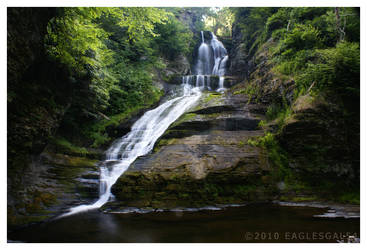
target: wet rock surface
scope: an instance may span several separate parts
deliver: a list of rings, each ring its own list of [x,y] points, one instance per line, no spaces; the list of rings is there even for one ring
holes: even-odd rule
[[[28,225],[32,223],[46,220],[65,212],[72,206],[91,202],[98,198],[99,194],[99,173],[98,164],[99,160],[78,156],[73,156],[45,151],[39,157],[35,157],[27,169],[23,174],[23,185],[28,188],[16,192],[17,202],[17,208],[16,215],[14,209],[8,208],[8,229],[15,229],[20,226]]]
[[[248,145],[247,140],[261,136],[265,133],[257,127],[263,114],[263,109],[257,105],[247,105],[246,99],[236,97],[229,93],[225,94],[206,92],[202,96],[197,105],[172,124],[157,143],[152,153],[137,159],[119,179],[112,189],[116,201],[107,203],[103,209],[119,209],[125,206],[160,208],[189,207],[196,207],[219,204],[238,203],[255,200],[269,200],[276,192],[271,175],[271,168],[268,162],[266,152],[261,148]]]
[[[328,208],[328,209],[325,213],[321,214],[314,215],[314,217],[319,218],[347,218],[345,219],[352,218],[359,218],[360,216],[360,206],[358,205],[344,204],[339,204],[327,202],[283,202],[275,201],[274,203],[278,204],[282,206],[299,207],[307,207],[324,208]]]

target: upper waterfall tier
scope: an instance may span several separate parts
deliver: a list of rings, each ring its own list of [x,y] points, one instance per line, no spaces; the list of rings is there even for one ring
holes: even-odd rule
[[[202,42],[201,43],[198,50],[198,55],[197,62],[194,69],[194,73],[197,75],[211,75],[224,76],[226,72],[226,66],[228,59],[228,54],[226,49],[221,42],[217,39],[216,35],[212,32],[211,33],[212,38],[209,44],[205,42],[203,31],[201,31]]]

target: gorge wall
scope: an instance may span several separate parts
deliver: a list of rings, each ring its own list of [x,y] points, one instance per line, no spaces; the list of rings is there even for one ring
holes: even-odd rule
[[[71,86],[65,67],[48,59],[44,46],[44,39],[48,22],[57,15],[55,8],[8,8],[8,31],[7,35],[8,47],[7,69],[8,73],[8,122],[7,126],[8,144],[7,166],[8,172],[7,181],[8,193],[8,219],[11,223],[24,215],[28,214],[27,210],[31,211],[34,207],[38,208],[43,204],[49,204],[53,199],[53,195],[47,192],[42,194],[35,187],[39,180],[39,170],[30,166],[35,156],[39,155],[45,148],[49,139],[56,131],[66,110],[70,104]]]
[[[157,142],[151,153],[138,158],[118,180],[112,189],[115,199],[101,208],[106,211],[134,207],[152,209],[212,206],[276,200],[295,201],[328,201],[350,203],[359,203],[359,95],[346,96],[329,88],[315,91],[319,83],[310,83],[302,93],[299,89],[299,78],[280,73],[275,69],[280,64],[274,59],[279,45],[279,34],[263,27],[282,27],[282,32],[288,31],[288,19],[276,14],[279,8],[266,8],[267,17],[277,16],[268,22],[260,23],[250,40],[243,26],[250,11],[246,7],[235,17],[231,39],[225,38],[229,57],[227,73],[223,80],[226,91],[218,92],[204,90],[198,103],[173,123]],[[157,105],[159,99],[164,93],[169,94],[183,81],[182,75],[192,75],[202,38],[194,22],[199,16],[187,9],[176,16],[194,32],[191,55],[180,54],[173,60],[163,57],[164,66],[157,67],[151,72],[154,85],[162,90],[154,102],[123,114],[118,120],[99,113],[92,114],[93,118],[103,143],[92,148],[93,141],[81,137],[78,132],[65,125],[65,113],[72,108],[82,115],[83,111],[76,106],[75,83],[84,91],[90,88],[90,78],[74,79],[63,64],[49,59],[45,52],[44,39],[49,21],[59,14],[55,8],[8,8],[8,222],[9,228],[47,220],[74,206],[93,202],[99,197],[99,163],[104,157],[104,151],[113,140],[129,132],[133,123],[147,110]],[[211,88],[218,89],[219,76],[210,76]],[[322,14],[306,10],[306,19]],[[205,40],[211,39],[210,32],[204,32]],[[68,137],[72,142],[62,139],[56,136]],[[147,56],[141,55],[139,61],[144,61]]]
[[[181,207],[189,207],[258,201],[282,200],[287,201],[320,201],[350,203],[359,203],[359,104],[356,98],[345,99],[331,88],[313,91],[314,83],[301,93],[296,79],[282,74],[273,69],[278,65],[274,58],[274,52],[279,46],[279,41],[270,36],[265,41],[261,28],[268,32],[266,23],[259,27],[258,33],[251,33],[251,40],[243,27],[244,19],[251,11],[247,8],[242,8],[243,13],[236,17],[232,31],[232,43],[229,55],[229,73],[238,83],[223,94],[215,93],[207,93],[203,95],[198,105],[173,124],[160,139],[151,154],[137,159],[112,189],[117,200],[104,205],[104,210],[118,210],[128,206],[150,209]],[[321,14],[306,8],[307,18],[313,18]],[[270,16],[277,12],[279,8],[264,8]],[[287,23],[274,19],[276,29]]]
[[[104,127],[103,136],[109,139],[103,144],[92,148],[92,140],[85,137],[68,125],[67,121],[78,113],[83,120],[78,122],[79,129],[84,126],[83,122],[90,122],[91,118],[87,116],[79,104],[80,100],[90,98],[86,93],[90,90],[91,80],[90,75],[79,76],[71,71],[69,66],[49,56],[45,47],[45,41],[50,22],[56,18],[61,18],[66,11],[62,8],[8,8],[7,56],[8,84],[8,118],[7,193],[8,230],[33,223],[43,221],[58,215],[74,205],[89,203],[99,197],[99,169],[96,164],[104,157],[104,151],[109,142],[129,132],[133,123],[150,108],[155,106],[164,92],[169,93],[172,85],[166,84],[171,74],[185,74],[190,71],[190,65],[185,55],[181,54],[173,60],[162,57],[165,66],[152,70],[152,78],[154,85],[157,89],[162,89],[157,100],[152,99],[153,103],[137,107],[117,122],[112,122],[110,118],[102,114],[93,117],[92,123],[103,122],[111,122]]]
[[[358,202],[359,192],[360,163],[359,159],[359,95],[345,97],[345,93],[338,92],[337,86],[315,90],[315,85],[322,84],[318,78],[304,90],[300,90],[299,83],[302,79],[295,74],[290,77],[279,71],[279,62],[274,58],[280,55],[275,53],[283,41],[273,34],[264,39],[266,32],[275,26],[279,29],[281,25],[278,18],[282,11],[275,8],[273,16],[267,20],[263,33],[250,37],[259,45],[248,44],[249,34],[243,29],[238,21],[243,19],[250,11],[244,9],[237,17],[233,27],[233,46],[230,71],[245,80],[234,88],[235,95],[243,95],[249,98],[248,104],[263,105],[266,110],[262,128],[274,135],[274,141],[278,146],[265,145],[272,161],[277,165],[284,167],[285,180],[287,192],[282,193],[283,198],[294,199],[322,199],[347,202]],[[307,18],[312,19],[319,15],[306,8],[309,16],[300,18],[304,23]],[[352,86],[359,85],[359,79],[351,78],[345,80]],[[300,63],[306,65],[307,59]],[[310,47],[306,53],[312,53]],[[304,197],[296,198],[297,194]]]

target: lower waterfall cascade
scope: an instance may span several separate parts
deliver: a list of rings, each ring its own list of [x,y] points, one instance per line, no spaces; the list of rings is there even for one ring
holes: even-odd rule
[[[112,196],[111,189],[114,184],[117,180],[129,167],[138,157],[148,154],[153,148],[155,143],[171,124],[176,120],[198,101],[201,95],[201,91],[205,89],[212,90],[210,86],[211,76],[219,77],[218,87],[216,91],[221,92],[225,90],[224,85],[224,79],[226,63],[228,59],[227,51],[222,44],[212,32],[212,39],[209,45],[205,43],[203,32],[201,30],[202,42],[199,48],[199,52],[198,61],[195,68],[196,75],[187,75],[182,77],[181,91],[181,95],[163,103],[156,108],[147,112],[139,119],[134,124],[130,132],[121,138],[115,141],[106,152],[106,159],[100,166],[99,191],[99,199],[93,203],[88,205],[81,205],[71,208],[68,212],[61,215],[60,217],[67,216],[85,211],[99,208],[109,201]]]

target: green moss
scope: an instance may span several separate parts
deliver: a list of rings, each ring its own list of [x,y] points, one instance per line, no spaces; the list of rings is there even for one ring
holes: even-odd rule
[[[289,165],[287,153],[280,147],[273,133],[267,132],[266,132],[264,136],[256,138],[257,139],[250,139],[247,141],[248,145],[261,147],[265,149],[266,149],[268,156],[269,160],[275,168],[274,169],[274,173],[277,177],[281,179],[285,179],[289,178],[292,174],[290,168],[289,170]]]
[[[161,147],[164,146],[170,145],[174,144],[177,140],[178,139],[172,138],[168,139],[160,139],[156,145],[155,145],[153,150],[154,152],[158,152]]]
[[[261,89],[258,84],[253,84],[249,83],[251,84],[246,84],[245,87],[239,89],[233,92],[234,95],[245,94],[248,96],[248,103],[250,103],[254,98],[254,100],[256,103],[259,102],[261,95]]]
[[[301,196],[299,197],[293,197],[292,200],[294,202],[301,202],[310,201],[314,201],[318,199],[317,196]]]
[[[266,127],[266,122],[263,120],[261,120],[258,124],[258,128],[263,129]]]
[[[51,193],[42,191],[34,191],[26,193],[28,198],[26,202],[22,203],[20,199],[14,207],[7,206],[7,219],[9,228],[15,227],[21,225],[26,225],[31,223],[44,221],[52,216],[52,212],[46,209],[46,208],[51,206],[57,204],[57,200],[55,195]]]
[[[8,228],[15,228],[18,226],[23,225],[21,226],[32,224],[30,223],[35,223],[44,221],[52,217],[51,215],[41,215],[43,216],[35,215],[26,215],[28,216],[21,215],[17,215],[9,214],[9,212],[7,218]]]
[[[214,92],[209,92],[211,93],[207,93],[205,99],[202,101],[205,103],[207,103],[211,101],[216,98],[218,98],[222,96],[220,93]]]
[[[181,116],[177,122],[175,122],[175,124],[179,124],[193,119],[195,116],[196,118],[196,114],[194,113],[186,113],[182,116]]]
[[[30,194],[32,198],[31,198],[30,202],[25,204],[25,208],[28,213],[39,213],[44,212],[44,207],[48,207],[56,203],[56,197],[54,194],[45,192],[36,191],[32,193],[34,194]]]
[[[330,180],[324,180],[320,182],[313,183],[313,177],[308,177],[312,180],[307,179],[304,175],[298,176],[299,175],[294,175],[286,180],[286,189],[283,191],[287,194],[283,196],[282,195],[281,200],[290,201],[309,201],[313,200],[322,201],[331,201],[339,203],[348,204],[360,204],[360,196],[359,191],[353,188],[347,187],[341,183]]]
[[[69,157],[67,161],[67,165],[69,166],[76,167],[95,167],[97,165],[98,161],[99,160],[95,160],[81,157]]]
[[[190,112],[195,112],[202,109],[207,107],[208,106],[219,104],[221,103],[221,100],[222,94],[217,92],[204,92],[199,102],[196,106],[196,108],[192,111]]]
[[[51,157],[47,160],[43,160],[47,163],[63,166],[70,167],[92,167],[92,168],[96,167],[96,166],[99,161],[94,159],[90,159],[85,157],[78,157],[70,156],[62,154],[58,154],[48,153]]]
[[[337,201],[342,202],[340,203],[352,204],[359,205],[360,203],[360,194],[357,192],[347,192],[349,193],[344,193],[338,196]]]
[[[70,142],[64,138],[60,137],[56,137],[51,139],[50,143],[56,147],[56,151],[60,153],[69,154],[76,154],[84,156],[86,156],[89,152],[86,148],[82,147],[79,147],[74,145]]]
[[[117,189],[113,191],[117,199],[123,203],[128,202],[130,206],[137,206],[144,201],[144,204],[148,204],[153,207],[161,208],[182,206],[187,207],[198,207],[208,205],[231,203],[240,203],[251,200],[265,200],[270,199],[273,191],[271,184],[264,182],[262,178],[250,178],[247,180],[241,180],[241,182],[233,183],[233,180],[226,177],[217,178],[217,176],[208,177],[204,180],[196,180],[174,173],[158,183],[156,180],[160,174],[151,173],[150,179],[145,182],[136,179],[133,184],[127,185],[128,181],[121,183],[122,187]]]

